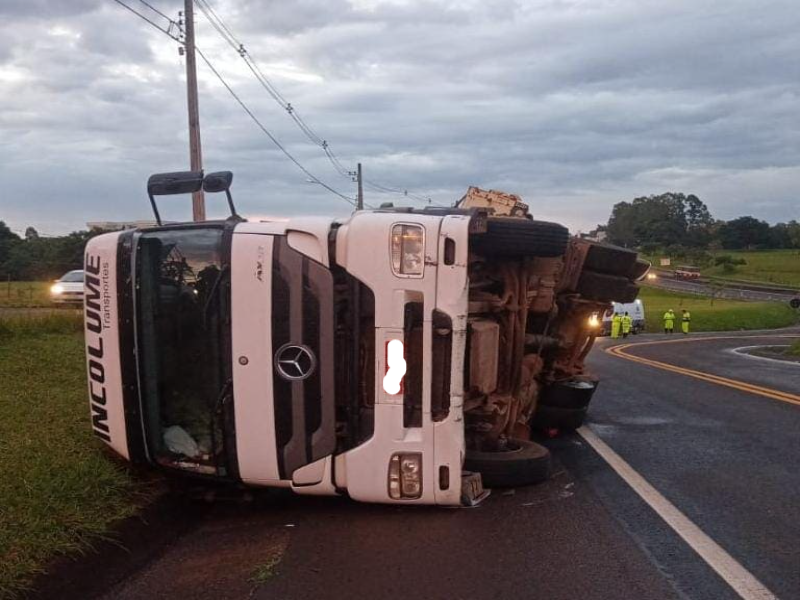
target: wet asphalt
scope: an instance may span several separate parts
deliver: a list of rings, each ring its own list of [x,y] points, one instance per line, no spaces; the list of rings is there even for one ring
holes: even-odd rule
[[[479,507],[458,509],[364,505],[342,499],[296,497],[284,492],[257,494],[254,500],[228,499],[209,505],[186,532],[161,549],[146,565],[105,591],[104,598],[247,598],[300,600],[325,598],[570,599],[664,598],[723,599],[738,597],[726,583],[650,509],[576,433],[544,441],[554,453],[555,475],[548,483],[523,489],[497,490]],[[602,339],[589,358],[590,369],[602,380],[590,409],[589,427],[695,523],[781,599],[800,598],[800,407],[632,362],[604,353],[611,341]],[[634,354],[800,394],[800,365],[767,362],[731,353],[732,347],[780,343],[773,338],[726,334],[725,338],[629,348]],[[657,336],[638,336],[628,341],[661,341]]]

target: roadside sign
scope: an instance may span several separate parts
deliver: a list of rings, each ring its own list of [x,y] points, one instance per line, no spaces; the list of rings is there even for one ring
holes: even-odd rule
[[[660,258],[660,266],[665,267],[667,267],[671,265],[671,259],[669,258],[664,257]]]

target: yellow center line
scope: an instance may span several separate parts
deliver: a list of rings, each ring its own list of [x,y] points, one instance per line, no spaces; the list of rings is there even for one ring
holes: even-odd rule
[[[664,344],[680,343],[709,340],[729,339],[787,338],[797,337],[796,335],[776,334],[777,335],[753,336],[748,336],[744,338],[736,336],[721,336],[701,338],[684,338],[676,340],[668,340],[624,344],[604,349],[607,353],[631,361],[691,377],[746,392],[793,404],[800,405],[800,395],[790,393],[720,376],[637,356],[624,350],[631,347]]]

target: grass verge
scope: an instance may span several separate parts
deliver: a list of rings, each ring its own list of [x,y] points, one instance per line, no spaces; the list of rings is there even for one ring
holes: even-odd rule
[[[715,256],[728,255],[734,258],[740,258],[745,260],[747,264],[735,266],[732,272],[726,272],[722,266],[714,266],[702,270],[703,275],[723,280],[732,280],[749,281],[755,283],[800,287],[800,250],[739,251],[724,251],[715,252]]]
[[[49,294],[49,289],[53,282],[42,282],[34,281],[32,282],[0,282],[0,308],[24,308],[47,307],[53,306]]]
[[[82,336],[80,332],[80,317],[75,315],[55,315],[36,319],[0,320],[0,598],[12,598],[23,592],[48,561],[60,554],[85,551],[93,541],[106,536],[110,523],[134,513],[141,501],[125,469],[108,458],[89,428]]]
[[[711,299],[701,296],[677,293],[651,287],[643,286],[639,296],[644,302],[648,333],[663,331],[663,315],[669,307],[675,311],[677,319],[675,326],[676,331],[680,330],[681,309],[688,309],[691,314],[691,332],[770,329],[790,326],[799,323],[800,315],[786,303],[770,302],[747,302],[732,300],[715,299],[712,304]]]

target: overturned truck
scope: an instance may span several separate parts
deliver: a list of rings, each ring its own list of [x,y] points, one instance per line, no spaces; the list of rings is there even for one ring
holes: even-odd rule
[[[92,239],[86,248],[86,341],[92,422],[95,433],[125,459],[207,479],[292,489],[299,494],[346,495],[361,501],[453,505],[480,501],[488,487],[530,484],[548,477],[548,451],[529,439],[536,430],[571,430],[581,425],[597,382],[584,371],[584,360],[600,327],[598,317],[611,301],[632,302],[648,265],[630,251],[571,238],[563,225],[533,220],[517,196],[473,188],[452,208],[407,209],[390,207],[358,212],[345,219],[302,217],[279,222],[247,222],[236,215],[229,189],[231,174],[174,173],[151,176],[148,189],[158,219],[154,195],[205,190],[227,192],[232,216],[224,221],[174,224],[107,234]]]

